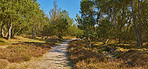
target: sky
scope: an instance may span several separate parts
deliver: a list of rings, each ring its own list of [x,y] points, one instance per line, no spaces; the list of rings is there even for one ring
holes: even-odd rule
[[[60,6],[61,10],[65,10],[68,11],[70,18],[75,18],[77,13],[78,14],[80,15],[79,10],[80,12],[80,1],[82,0],[56,0],[57,1],[57,4],[59,8]],[[40,7],[43,11],[44,9],[45,15],[46,13],[49,17],[49,11],[53,8],[54,8],[53,2],[56,1],[54,0],[37,0],[37,1],[40,5]]]

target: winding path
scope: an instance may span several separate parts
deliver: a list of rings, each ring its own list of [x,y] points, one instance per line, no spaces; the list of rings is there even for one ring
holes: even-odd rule
[[[73,69],[73,68],[69,60],[68,59],[67,54],[66,50],[67,52],[68,43],[73,40],[76,40],[74,39],[70,39],[68,40],[63,42],[59,45],[53,47],[50,51],[51,52],[49,52],[44,55],[43,56],[39,61],[34,62],[30,64],[29,65],[28,69]]]

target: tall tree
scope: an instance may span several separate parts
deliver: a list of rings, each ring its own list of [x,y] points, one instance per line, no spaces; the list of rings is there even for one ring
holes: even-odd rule
[[[140,8],[140,1],[138,0],[138,16],[139,20],[140,32],[139,41],[140,39],[140,45],[141,47],[143,43],[142,38],[142,32],[141,21]]]

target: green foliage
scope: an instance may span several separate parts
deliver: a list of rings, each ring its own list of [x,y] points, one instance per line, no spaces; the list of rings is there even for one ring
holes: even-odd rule
[[[47,18],[42,10],[40,10],[39,4],[35,1],[29,0],[25,1],[27,0],[14,0],[16,1],[12,0],[6,1],[2,0],[0,3],[1,7],[0,8],[0,20],[1,26],[3,22],[4,26],[2,27],[3,31],[4,32],[0,32],[4,34],[2,35],[6,35],[8,29],[9,29],[10,24],[12,23],[13,27],[12,25],[12,30],[11,35],[12,37],[17,35],[20,34],[27,34],[34,33],[34,32],[30,31],[33,29],[34,29],[39,32],[35,32],[35,33],[36,34],[40,34],[40,32],[41,32],[43,28],[42,27],[46,24]],[[30,27],[33,26],[35,27]],[[4,36],[6,37],[8,36]]]
[[[68,16],[70,15],[68,13],[66,10],[62,10],[61,12],[60,7],[59,9],[56,3],[57,2],[54,2],[54,8],[49,12],[50,16],[50,22],[48,22],[48,24],[44,26],[43,31],[43,36],[51,36],[55,35],[59,37],[60,38],[62,38],[62,36],[74,36],[77,34],[75,33],[80,33],[81,31],[81,30],[77,28],[76,24],[74,24],[74,20]]]
[[[76,20],[78,23],[78,28],[81,28],[79,29],[84,30],[84,37],[86,37],[88,39],[95,40],[93,39],[98,40],[99,37],[101,41],[101,38],[106,40],[107,39],[117,39],[119,43],[123,40],[125,41],[123,42],[128,42],[131,40],[135,40],[135,38],[139,39],[141,41],[139,42],[147,41],[146,34],[147,36],[146,32],[148,31],[147,27],[148,25],[146,20],[147,16],[146,10],[148,10],[147,8],[145,8],[147,3],[145,0],[141,1],[141,0],[134,1],[132,0],[128,1],[122,0],[82,0],[80,6],[81,6],[80,10],[81,8],[80,14],[81,12],[81,16],[76,15],[77,19]],[[133,10],[132,12],[131,10],[132,8],[130,7],[133,7]],[[140,7],[137,5],[140,4]],[[133,5],[130,4],[133,3]],[[135,25],[135,29],[134,26],[134,24]],[[134,17],[135,19],[132,18]],[[133,15],[132,13],[133,12]],[[134,15],[136,16],[133,16]],[[135,24],[134,23],[135,21]]]

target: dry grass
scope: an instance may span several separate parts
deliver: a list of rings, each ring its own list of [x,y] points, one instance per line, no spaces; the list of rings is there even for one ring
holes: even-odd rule
[[[77,38],[75,36],[64,36],[63,39],[68,39]]]
[[[70,44],[68,49],[69,53],[69,57],[70,59],[73,63],[76,69],[128,69],[126,68],[131,69],[146,69],[148,65],[147,66],[148,62],[148,53],[146,52],[140,51],[136,51],[138,50],[131,52],[133,53],[126,51],[128,52],[122,52],[118,54],[120,55],[116,54],[119,52],[115,53],[115,55],[118,55],[118,59],[117,57],[112,58],[114,57],[109,57],[106,55],[102,53],[99,53],[99,51],[101,47],[96,45],[94,46],[96,47],[91,47],[94,49],[91,49],[89,48],[87,43],[85,41],[81,40],[79,41],[72,41]],[[97,45],[100,45],[100,41],[99,44]]]
[[[17,62],[28,61],[32,58],[30,57],[39,57],[43,55],[45,53],[47,52],[45,51],[49,50],[44,48],[33,46],[10,46],[6,48],[0,48],[0,59],[5,59],[9,61],[10,62]]]
[[[40,57],[48,51],[56,44],[61,42],[64,41],[56,38],[50,38],[42,40],[41,37],[37,37],[36,39],[26,38],[25,38],[21,36],[18,36],[13,39],[8,40],[1,38],[0,39],[0,43],[2,43],[4,44],[0,46],[0,67],[3,69],[6,67],[8,67],[11,69],[16,69],[17,65],[18,67],[17,63],[19,63],[19,64],[25,61],[28,61],[35,57],[38,57],[36,58]],[[13,65],[9,65],[9,67],[8,64],[9,64],[12,64],[13,62]],[[9,63],[7,64],[7,61]],[[23,68],[22,66],[21,68]],[[17,64],[14,64],[15,63]]]
[[[4,59],[0,59],[0,69],[2,69],[6,68],[9,63],[8,61]]]
[[[148,52],[135,50],[130,50],[120,55],[118,58],[120,58],[124,60],[127,65],[128,63],[128,66],[133,66],[131,67],[138,66],[142,66],[143,67],[148,66]]]

